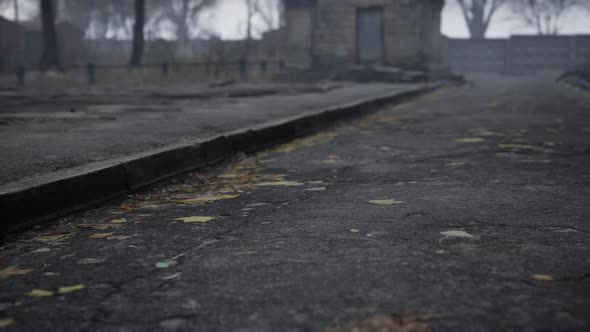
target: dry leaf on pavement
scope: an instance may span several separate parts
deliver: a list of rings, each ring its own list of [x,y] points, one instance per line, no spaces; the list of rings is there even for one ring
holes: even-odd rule
[[[90,234],[89,238],[97,239],[101,239],[106,238],[113,236],[113,233],[95,233],[91,235]]]
[[[8,319],[0,319],[0,328],[4,328],[9,326],[15,323],[14,319],[10,318],[6,318]]]
[[[206,216],[192,216],[188,217],[184,217],[175,219],[175,220],[180,221],[184,223],[205,223],[215,219],[214,217]]]
[[[423,315],[409,312],[407,313],[384,315],[377,315],[342,328],[330,329],[329,332],[429,332],[432,330],[428,322],[433,317],[430,315]]]
[[[6,279],[12,276],[23,275],[27,274],[33,271],[33,269],[21,269],[17,266],[10,266],[2,270],[0,270],[0,280]]]

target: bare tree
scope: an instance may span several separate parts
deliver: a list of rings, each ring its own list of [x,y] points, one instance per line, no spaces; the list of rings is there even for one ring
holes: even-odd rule
[[[523,22],[527,26],[535,29],[538,35],[557,35],[560,33],[565,15],[576,8],[588,8],[589,4],[588,0],[512,0],[512,5],[515,16]]]
[[[128,36],[130,33],[127,23],[133,18],[133,2],[128,0],[123,1],[119,0],[61,0],[61,8],[60,17],[65,19],[75,24],[86,31],[88,38],[99,39],[106,38],[110,35],[123,35]]]
[[[488,30],[491,20],[501,6],[505,4],[507,0],[457,0],[460,6],[472,39],[481,39],[485,38],[486,31]]]
[[[12,7],[13,14],[13,18],[14,22],[19,22],[20,20],[20,5],[18,0],[0,0],[0,10],[3,11],[11,7]]]
[[[40,63],[41,68],[46,69],[55,69],[59,68],[58,48],[57,41],[57,32],[55,22],[55,5],[53,0],[40,0],[40,9],[43,34],[43,51]]]
[[[145,0],[135,0],[134,5],[135,19],[133,31],[132,54],[129,63],[129,67],[137,67],[141,65],[144,51],[145,37],[144,39],[145,16]]]
[[[13,0],[13,2],[14,18],[15,22],[19,22],[19,11],[20,13],[19,1],[17,0]]]
[[[279,28],[283,23],[283,7],[284,5],[282,0],[245,0],[246,8],[246,43],[245,52],[247,56],[250,53],[253,36],[255,31],[260,32],[272,30]],[[262,24],[262,26],[253,24],[255,23],[255,19]]]
[[[200,14],[204,10],[213,6],[217,3],[217,0],[161,0],[152,2],[154,14],[151,18],[149,25],[157,29],[164,22],[168,21],[173,23],[176,29],[176,35],[178,43],[178,48],[181,54],[187,54],[186,49],[190,36],[191,28],[196,28],[199,24],[198,19]]]

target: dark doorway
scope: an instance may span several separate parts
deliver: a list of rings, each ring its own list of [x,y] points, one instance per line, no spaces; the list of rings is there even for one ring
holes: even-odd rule
[[[383,62],[383,39],[383,7],[372,7],[370,8],[365,8],[357,9],[357,58],[359,63],[368,64],[379,64]]]

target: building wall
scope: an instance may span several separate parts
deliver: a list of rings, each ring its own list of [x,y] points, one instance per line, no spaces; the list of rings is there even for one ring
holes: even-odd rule
[[[300,15],[310,15],[310,19],[316,27],[310,41],[311,57],[315,58],[320,65],[338,65],[346,63],[355,63],[357,59],[357,41],[356,12],[358,8],[377,7],[383,7],[384,63],[390,65],[416,65],[423,64],[427,61],[436,60],[439,56],[438,48],[440,31],[440,8],[434,4],[439,3],[442,8],[442,1],[434,0],[316,0],[315,9],[308,13],[302,13],[301,7],[314,8],[313,4],[292,1],[291,5],[287,2],[287,29],[297,30],[301,20],[290,19],[296,11]],[[298,43],[293,43],[288,35],[289,43],[298,47],[304,47],[308,44]],[[295,53],[291,51],[286,54]]]
[[[584,66],[590,57],[590,35],[579,35],[575,36],[514,36],[508,39],[490,39],[480,40],[458,39],[445,39],[443,50],[443,61],[455,71],[460,72],[489,72],[528,73],[548,70],[555,71],[571,71],[578,70]]]

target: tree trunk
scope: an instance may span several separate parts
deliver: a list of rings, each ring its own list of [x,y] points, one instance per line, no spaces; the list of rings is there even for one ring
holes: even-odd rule
[[[19,5],[18,0],[13,0],[14,17],[14,21],[17,22],[19,22],[20,18],[20,9]]]
[[[141,65],[144,51],[144,47],[145,43],[144,38],[145,12],[145,0],[135,0],[135,21],[133,29],[133,37],[132,52],[129,64],[130,67],[137,67]]]
[[[191,54],[188,43],[189,39],[189,28],[188,30],[189,22],[189,0],[182,0],[182,11],[179,15],[175,16],[176,20],[177,32],[177,54],[182,58],[188,58]]]
[[[53,0],[40,0],[40,9],[42,22],[43,36],[43,51],[40,63],[41,68],[46,70],[49,69],[58,69],[59,67],[58,49],[57,40],[57,34],[55,22],[55,9]]]

